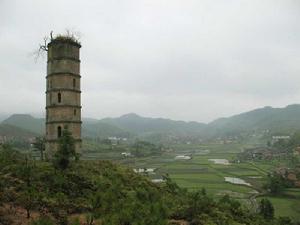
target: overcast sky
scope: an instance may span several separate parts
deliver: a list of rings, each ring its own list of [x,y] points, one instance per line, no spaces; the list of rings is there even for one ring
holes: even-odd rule
[[[53,30],[54,34],[61,33],[67,28],[81,33],[81,63],[83,116],[99,118],[120,116],[131,111],[144,116],[159,117],[190,121],[208,122],[219,117],[227,116],[265,106],[281,107],[293,103],[300,103],[300,0],[99,0],[95,1],[35,0],[0,0],[0,113],[31,113],[42,115],[45,105],[45,93],[46,59],[39,59],[36,63],[31,54],[48,34]]]

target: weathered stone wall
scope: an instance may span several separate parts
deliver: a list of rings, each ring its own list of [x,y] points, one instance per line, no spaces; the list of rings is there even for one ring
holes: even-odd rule
[[[56,88],[65,88],[73,90],[80,90],[80,76],[73,76],[69,74],[54,74],[47,77],[47,90],[50,90]],[[75,85],[73,84],[75,83]],[[75,79],[75,82],[74,81]]]
[[[60,59],[58,60],[48,61],[47,72],[48,74],[52,74],[65,73],[79,74],[80,66],[79,62],[75,61],[71,59]]]
[[[56,108],[47,108],[46,111],[46,118],[47,122],[66,121],[74,121],[74,122],[82,120],[81,119],[81,110],[80,108],[68,107],[59,108],[55,107]]]
[[[81,102],[80,103],[81,99],[80,96],[81,96],[80,92],[74,92],[70,90],[66,90],[62,88],[61,89],[57,89],[50,91],[49,90],[46,94],[46,106],[65,106],[63,105],[70,106],[80,106]],[[61,95],[61,102],[58,101],[58,96],[59,92]]]
[[[80,151],[81,145],[81,112],[80,69],[79,50],[81,46],[77,43],[70,40],[55,40],[48,44],[48,52],[46,86],[46,141],[47,139],[46,148],[46,153],[50,156],[58,149],[59,131],[59,126],[62,130],[66,127],[71,132],[73,137],[76,141],[76,151]]]
[[[67,127],[67,129],[72,132],[72,134],[73,138],[77,140],[81,139],[81,123],[62,122],[58,123],[60,122],[50,123],[52,122],[48,123],[47,124],[46,128],[47,140],[50,141],[58,140],[58,133],[57,131],[58,127],[61,127],[62,131],[66,125]]]
[[[70,41],[60,41],[62,40],[56,41],[55,40],[48,44],[48,60],[50,60],[56,58],[68,58],[75,59],[79,60],[80,56],[79,54],[80,54],[79,48],[82,47],[78,44]]]

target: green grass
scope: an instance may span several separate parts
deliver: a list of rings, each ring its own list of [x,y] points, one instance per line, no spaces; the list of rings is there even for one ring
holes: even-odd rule
[[[275,211],[275,216],[279,217],[280,216],[287,216],[293,219],[294,220],[300,220],[300,198],[296,198],[278,197],[267,197],[272,203],[274,207]],[[261,198],[256,199],[259,201]]]
[[[285,190],[285,194],[295,198],[298,198],[300,202],[300,189],[298,188],[291,188],[289,189],[286,191]]]

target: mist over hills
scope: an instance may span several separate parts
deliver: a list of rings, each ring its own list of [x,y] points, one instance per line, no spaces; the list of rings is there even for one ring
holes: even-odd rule
[[[6,114],[0,112],[0,123],[4,120],[8,118],[10,116]]]
[[[130,132],[135,134],[146,133],[167,133],[188,134],[192,134],[202,132],[206,125],[204,123],[192,122],[177,121],[169,119],[157,118],[149,118],[140,116],[134,113],[129,113],[131,114],[126,114],[118,118],[106,118],[101,120],[101,122],[107,123],[129,131]]]
[[[225,133],[230,134],[230,133],[234,134],[242,132],[246,132],[264,130],[269,130],[273,133],[282,133],[293,132],[300,129],[300,106],[298,103],[293,105],[289,105],[283,108],[273,108],[269,106],[262,108],[257,109],[247,112],[232,116],[232,117],[218,119],[208,124],[208,130],[213,133],[221,135]]]
[[[35,133],[25,129],[22,129],[22,128],[7,124],[0,124],[0,135],[1,139],[12,139],[26,140],[32,138],[33,138],[39,135],[38,133]]]
[[[28,114],[14,114],[7,118],[8,119],[3,120],[1,124],[6,124],[21,128],[22,129],[24,129],[34,133],[41,134],[43,133],[45,129],[45,124],[44,126],[45,120],[45,119],[40,118],[36,118]]]
[[[272,133],[289,133],[300,129],[300,104],[290,105],[284,108],[278,108],[266,107],[253,110],[226,118],[221,118],[207,124],[196,122],[191,122],[177,121],[169,119],[143,117],[133,113],[127,114],[120,117],[114,118],[95,119],[91,118],[83,118],[82,133],[83,137],[98,138],[105,138],[110,136],[129,137],[143,137],[153,135],[170,135],[186,137],[189,136],[194,136],[202,138],[209,138],[236,135],[241,133],[268,130]],[[41,118],[36,118],[27,114],[15,114],[0,122],[0,134],[2,135],[9,130],[24,136],[40,135],[44,133],[45,128],[44,124],[45,120]]]

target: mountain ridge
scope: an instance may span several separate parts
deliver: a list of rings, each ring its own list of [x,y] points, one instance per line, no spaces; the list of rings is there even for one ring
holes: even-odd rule
[[[224,118],[217,119],[207,124],[193,121],[184,121],[161,118],[156,118],[144,117],[134,113],[130,113],[114,118],[109,117],[101,119],[87,118],[83,118],[82,133],[83,137],[102,137],[117,136],[124,137],[141,136],[157,134],[165,134],[179,136],[196,136],[209,138],[232,135],[237,135],[244,132],[251,132],[261,130],[270,130],[274,132],[292,132],[296,130],[300,130],[300,104],[295,104],[280,108],[275,108],[268,106]],[[43,134],[45,129],[44,118],[36,118],[28,114],[14,114],[0,123],[11,125],[34,133]]]

